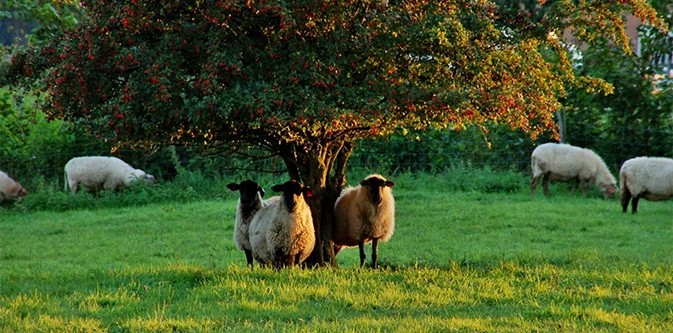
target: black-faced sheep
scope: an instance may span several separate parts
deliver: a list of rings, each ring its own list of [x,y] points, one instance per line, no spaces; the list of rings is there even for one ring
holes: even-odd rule
[[[250,223],[250,241],[253,252],[253,257],[262,265],[270,264],[277,268],[302,264],[314,249],[316,239],[311,211],[303,196],[311,197],[313,193],[311,189],[294,180],[289,181],[272,187],[273,192],[282,192],[281,196],[276,196],[266,200],[264,205],[253,217]]]
[[[154,183],[154,177],[142,170],[133,168],[125,162],[118,158],[114,157],[92,156],[80,157],[71,159],[64,167],[65,190],[71,189],[73,193],[77,193],[81,187],[84,191],[95,193],[102,189],[107,190],[121,190],[129,187],[135,182],[139,180],[143,180],[149,183]]]
[[[226,186],[232,191],[240,191],[240,196],[237,207],[236,219],[234,233],[234,240],[237,247],[241,250],[245,252],[247,263],[251,268],[253,265],[252,248],[250,242],[249,232],[250,222],[255,213],[262,208],[264,203],[262,199],[265,193],[264,189],[257,183],[251,180],[245,180],[239,184],[231,183]]]
[[[335,245],[334,249],[335,255],[344,247],[359,246],[361,267],[364,263],[366,258],[364,247],[365,243],[372,242],[372,267],[377,268],[378,248],[379,241],[389,241],[394,231],[394,213],[395,205],[392,190],[394,183],[377,174],[366,177],[357,187],[344,189],[335,203],[334,222],[332,232],[332,239]]]
[[[639,199],[641,198],[651,201],[663,201],[673,198],[673,159],[657,157],[637,157],[626,161],[622,164],[619,175],[620,193],[620,202],[624,212],[626,212],[630,201],[632,202],[632,213],[636,213]]]
[[[21,184],[11,178],[4,172],[0,170],[0,203],[4,201],[20,201],[22,197],[27,196],[28,192]]]
[[[531,156],[531,165],[533,178],[531,184],[531,194],[534,194],[536,186],[541,176],[543,176],[543,187],[545,195],[549,195],[548,184],[549,181],[565,182],[573,180],[577,181],[571,193],[572,195],[576,191],[579,185],[583,185],[584,197],[586,197],[588,184],[595,184],[602,192],[605,199],[612,197],[617,190],[616,181],[601,158],[591,150],[577,147],[566,144],[547,143],[541,145],[534,149]]]

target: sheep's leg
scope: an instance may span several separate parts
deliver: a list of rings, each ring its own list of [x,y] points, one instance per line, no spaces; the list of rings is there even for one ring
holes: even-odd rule
[[[541,175],[536,176],[538,177],[533,177],[533,179],[531,183],[531,195],[533,195],[535,191],[537,185]]]
[[[73,194],[77,194],[78,190],[78,186],[79,184],[80,183],[76,182],[71,186],[71,189]]]
[[[549,196],[548,181],[549,183],[549,173],[545,173],[543,177],[543,182],[542,184],[544,192],[546,196]]]
[[[273,263],[276,269],[280,269],[286,266],[287,262],[287,257],[283,252],[281,249],[277,249],[274,254],[274,263]]]
[[[626,214],[629,203],[630,199],[631,201],[632,196],[627,187],[622,193],[620,197],[620,202],[623,209],[623,212]]]
[[[585,180],[578,178],[577,179],[574,187],[571,191],[571,196],[575,194],[579,187],[582,187],[584,196],[586,199],[587,194],[587,190],[588,184]]]
[[[251,250],[245,250],[245,253],[247,261],[247,265],[253,268],[253,258]]]
[[[288,255],[287,255],[283,258],[282,265],[284,267],[292,267],[294,263],[294,256]]]
[[[335,244],[333,246],[334,255],[336,258],[336,256],[340,251],[342,248],[343,247]]]
[[[284,253],[280,253],[282,254],[279,254],[279,261],[281,265],[281,267],[292,267],[295,262],[295,256],[293,255],[288,254]]]
[[[639,196],[634,196],[632,200],[632,212],[633,214],[637,213],[637,209],[639,198]]]
[[[372,267],[374,268],[378,268],[377,264],[378,252],[378,244],[379,240],[377,239],[373,239],[372,244]]]
[[[571,191],[571,196],[573,196],[576,191],[581,183],[580,179],[578,177],[574,185],[574,186]]]
[[[366,258],[365,250],[364,245],[365,247],[364,241],[360,241],[358,245],[359,246],[360,258],[361,263],[361,267],[364,266],[364,265]]]

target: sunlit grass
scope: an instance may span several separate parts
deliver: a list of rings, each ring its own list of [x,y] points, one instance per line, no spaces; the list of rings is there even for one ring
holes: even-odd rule
[[[617,202],[569,195],[563,188],[555,188],[554,197],[530,196],[524,188],[514,193],[444,190],[453,179],[440,179],[425,175],[401,175],[396,180],[396,231],[391,240],[379,246],[380,269],[359,268],[357,249],[345,249],[338,257],[339,268],[271,270],[245,267],[245,256],[232,244],[236,197],[188,203],[169,203],[134,207],[56,212],[4,211],[0,221],[0,332],[210,332],[233,331],[333,332],[424,331],[451,332],[673,332],[673,256],[670,246],[673,235],[670,203],[643,203],[639,214],[623,214]]]

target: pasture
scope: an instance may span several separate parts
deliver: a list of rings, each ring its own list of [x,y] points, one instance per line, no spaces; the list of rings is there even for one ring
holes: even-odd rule
[[[222,190],[221,197],[141,205],[97,206],[75,209],[38,210],[17,208],[0,210],[0,332],[234,332],[265,331],[294,332],[422,332],[673,332],[673,231],[671,202],[642,202],[638,214],[622,213],[617,200],[603,201],[596,192],[586,199],[580,195],[570,196],[566,185],[551,186],[552,197],[529,195],[526,176],[510,175],[508,179],[487,177],[472,188],[455,189],[470,177],[403,174],[395,177],[396,229],[391,241],[379,245],[379,269],[359,268],[358,249],[343,250],[338,257],[339,268],[271,270],[245,267],[245,255],[234,246],[233,229],[237,194]]]

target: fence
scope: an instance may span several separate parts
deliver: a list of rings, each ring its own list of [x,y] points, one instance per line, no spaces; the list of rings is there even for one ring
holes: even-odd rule
[[[535,146],[548,140],[533,141],[524,133],[507,129],[493,133],[488,142],[477,129],[459,132],[449,131],[419,133],[418,138],[395,136],[385,140],[366,140],[359,142],[349,160],[348,167],[363,169],[389,174],[403,171],[420,172],[436,172],[455,167],[481,168],[528,173],[530,169],[530,154]],[[154,154],[120,149],[115,155],[165,181],[171,181],[180,170],[199,172],[206,177],[218,177],[235,174],[248,174],[253,170],[274,170],[282,172],[285,167],[281,159],[258,160],[219,155],[205,156],[197,152],[179,148],[165,149]],[[660,138],[657,143],[631,140],[604,140],[586,135],[575,135],[571,137],[573,145],[590,148],[603,157],[611,171],[615,174],[626,159],[644,155],[673,157],[672,134],[661,132],[652,135]],[[21,182],[30,182],[40,178],[50,182],[56,181],[63,185],[63,167],[70,158],[85,155],[110,155],[108,150],[87,150],[85,146],[75,151],[64,151],[27,157],[19,156],[0,157],[0,168]],[[667,147],[666,151],[654,151],[662,147]]]

